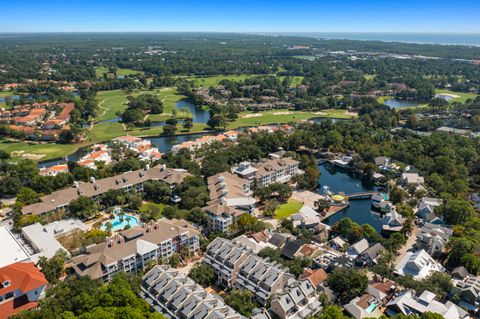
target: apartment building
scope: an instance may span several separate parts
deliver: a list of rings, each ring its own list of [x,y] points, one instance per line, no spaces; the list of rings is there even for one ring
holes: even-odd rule
[[[250,181],[255,180],[258,187],[265,187],[274,183],[289,183],[292,177],[300,173],[298,168],[299,162],[289,157],[279,158],[275,157],[273,158],[264,160],[258,163],[243,162],[235,169],[235,173],[239,176]]]
[[[270,311],[278,317],[282,319],[286,319],[309,318],[320,312],[322,308],[314,287],[309,280],[304,280],[300,281],[292,280],[290,284],[279,294],[277,294],[272,298]]]
[[[425,223],[422,227],[420,232],[417,236],[417,243],[419,247],[426,250],[428,254],[433,255],[440,253],[444,250],[450,238],[453,234],[453,230],[447,227],[440,225],[429,223]]]
[[[294,276],[286,271],[280,264],[273,262],[266,261],[239,244],[235,244],[229,240],[218,237],[208,246],[204,256],[204,263],[212,266],[218,278],[218,284],[231,288],[246,289],[250,290],[255,296],[258,302],[265,305],[274,293],[285,288],[289,280],[295,280]]]
[[[238,217],[244,214],[254,214],[256,200],[252,197],[252,193],[249,181],[228,172],[225,172],[209,177],[207,181],[208,185],[210,200],[204,208],[209,218],[209,227],[211,231],[228,232],[230,227]]]
[[[101,279],[106,282],[111,280],[116,273],[121,272],[135,272],[139,270],[143,270],[150,262],[170,258],[174,253],[178,253],[183,249],[187,249],[191,252],[196,252],[199,248],[199,238],[200,232],[187,222],[183,220],[175,219],[170,220],[166,219],[161,220],[126,230],[119,233],[109,241],[99,244],[87,246],[84,253],[71,259],[72,269],[77,276],[89,276],[93,279]]]
[[[169,318],[176,319],[191,319],[195,318],[210,319],[246,319],[224,303],[221,298],[206,291],[183,273],[164,265],[157,265],[146,274],[142,279],[141,290],[140,294],[153,309]]]
[[[306,318],[315,315],[321,308],[315,288],[308,279],[298,280],[278,263],[269,261],[258,256],[246,247],[223,238],[217,237],[206,249],[203,262],[212,267],[217,275],[218,284],[234,289],[243,289],[251,291],[260,304],[265,305],[271,300],[269,312],[274,314],[281,319]]]
[[[182,183],[185,177],[189,176],[188,172],[182,169],[170,169],[163,165],[159,165],[151,168],[147,165],[144,169],[133,171],[110,177],[97,180],[92,178],[90,182],[75,182],[73,187],[63,189],[41,197],[39,202],[22,208],[22,212],[25,216],[29,214],[36,215],[41,215],[55,212],[62,209],[67,210],[70,202],[82,196],[89,197],[96,201],[100,201],[101,195],[112,189],[121,190],[128,192],[136,191],[137,192],[143,192],[143,186],[146,181],[155,180],[162,181],[168,184],[173,188]]]

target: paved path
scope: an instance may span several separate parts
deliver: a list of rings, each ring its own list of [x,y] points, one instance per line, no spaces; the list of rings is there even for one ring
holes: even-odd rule
[[[417,234],[419,234],[422,228],[418,228],[415,224],[411,235],[408,236],[406,244],[399,250],[399,254],[397,257],[395,261],[395,266],[399,264],[399,263],[402,259],[412,248],[415,243],[417,238]]]

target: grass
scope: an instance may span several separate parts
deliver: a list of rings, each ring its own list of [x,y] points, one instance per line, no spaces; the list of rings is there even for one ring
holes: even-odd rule
[[[249,111],[240,113],[238,119],[233,122],[229,123],[228,128],[235,128],[247,126],[251,126],[271,124],[295,122],[321,117],[324,118],[330,118],[349,119],[355,117],[343,110],[330,109],[313,112],[290,111],[286,109],[279,109],[277,110],[273,110],[254,113]],[[244,117],[251,114],[257,114],[262,116],[254,117]],[[284,112],[292,113],[290,114],[278,114]]]
[[[99,121],[107,120],[115,118],[117,112],[123,113],[127,106],[127,100],[128,94],[122,90],[112,90],[108,91],[101,91],[97,93],[97,100],[99,104],[100,113],[97,119]],[[164,112],[161,114],[153,114],[148,116],[151,121],[162,121],[170,117],[172,113],[172,111],[176,109],[176,103],[185,97],[177,93],[176,88],[161,88],[163,89],[149,90],[135,90],[130,94],[133,96],[137,96],[141,94],[148,94],[157,95],[163,103],[164,107]]]
[[[139,210],[143,213],[148,211],[153,208],[153,209],[157,208],[159,212],[159,214],[154,214],[156,215],[152,216],[154,219],[158,219],[162,217],[163,209],[168,205],[163,204],[159,204],[151,202],[147,202],[141,206]]]
[[[8,91],[0,91],[0,98],[9,97],[7,96],[17,95],[16,93]]]
[[[143,71],[133,70],[134,69],[117,68],[116,75],[119,76],[125,76],[137,74],[144,74],[144,72]],[[104,66],[100,67],[95,67],[95,72],[97,77],[102,77],[104,73],[109,73],[107,67],[102,67]]]
[[[301,208],[303,205],[303,203],[294,199],[289,199],[286,203],[281,205],[276,208],[275,213],[275,218],[277,219],[281,219],[286,218],[293,214],[297,213]]]
[[[376,76],[375,74],[365,74],[364,77],[366,80],[374,80]]]
[[[195,85],[198,86],[203,87],[207,87],[219,85],[219,83],[223,80],[239,81],[243,81],[248,78],[258,76],[260,75],[250,74],[240,74],[238,75],[219,75],[202,77],[196,76],[186,78],[190,81],[194,81]]]
[[[471,93],[466,93],[458,92],[442,89],[437,89],[436,92],[436,94],[448,94],[457,95],[458,97],[459,98],[454,98],[449,102],[459,102],[464,103],[469,99],[475,99],[478,95]]]

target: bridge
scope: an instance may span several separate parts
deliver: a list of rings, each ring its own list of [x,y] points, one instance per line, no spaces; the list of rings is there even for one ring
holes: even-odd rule
[[[369,199],[374,195],[381,194],[380,192],[376,191],[372,191],[370,192],[362,192],[347,194],[344,196],[349,200],[354,200]]]

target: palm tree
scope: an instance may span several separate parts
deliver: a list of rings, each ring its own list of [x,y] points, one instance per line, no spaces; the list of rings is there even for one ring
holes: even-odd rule
[[[110,233],[113,228],[113,226],[111,222],[107,222],[105,225],[105,228],[108,233]]]
[[[130,221],[131,221],[132,217],[127,215],[128,216],[124,219],[126,220],[128,225],[129,225]]]
[[[413,218],[409,216],[410,217],[407,217],[405,221],[403,226],[402,231],[405,236],[412,234],[413,230]]]
[[[92,225],[93,229],[96,229],[97,230],[101,228],[102,224],[101,222],[96,222]]]

